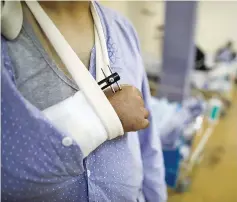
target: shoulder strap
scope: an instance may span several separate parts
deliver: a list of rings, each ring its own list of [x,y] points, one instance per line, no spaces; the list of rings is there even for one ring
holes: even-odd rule
[[[26,1],[26,3],[36,19],[42,29],[54,48],[61,59],[67,68],[71,75],[74,80],[84,94],[87,100],[90,104],[102,122],[107,131],[110,138],[111,139],[120,135],[124,133],[122,125],[116,113],[103,92],[100,88],[97,83],[84,65],[62,35],[55,25],[36,1]]]

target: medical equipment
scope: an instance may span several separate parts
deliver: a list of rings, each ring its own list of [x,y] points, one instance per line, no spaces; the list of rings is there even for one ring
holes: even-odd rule
[[[211,70],[207,72],[197,71],[193,71],[191,78],[192,88],[193,95],[198,94],[202,94],[202,96],[204,96],[206,100],[208,100],[214,97],[222,102],[222,106],[221,115],[225,115],[227,110],[231,104],[232,96],[232,92],[236,69],[237,69],[237,66],[235,62],[232,62],[228,63],[217,63]]]
[[[210,121],[217,121],[219,119],[220,115],[221,107],[222,107],[222,103],[219,99],[215,98],[213,98],[209,100],[209,104],[208,117]]]
[[[120,77],[117,72],[113,73],[111,69],[109,68],[111,67],[107,67],[110,69],[111,75],[107,77],[106,76],[102,68],[101,70],[103,73],[105,77],[106,78],[98,82],[98,85],[101,85],[105,83],[106,84],[102,86],[101,89],[103,90],[109,87],[110,87],[113,93],[115,93],[116,92],[112,85],[115,83],[116,83],[119,90],[121,90],[121,87],[118,82],[120,79]]]
[[[202,97],[192,97],[186,100],[184,100],[182,104],[176,103],[172,103],[165,99],[159,99],[152,97],[151,102],[151,114],[153,117],[154,122],[154,126],[157,132],[161,139],[162,148],[163,152],[167,185],[177,191],[185,191],[191,183],[191,178],[190,180],[189,174],[193,167],[200,157],[202,151],[206,142],[211,133],[209,129],[207,129],[208,135],[204,138],[200,140],[197,147],[193,147],[193,143],[195,139],[196,135],[203,127],[203,122],[205,114],[207,108],[207,104]]]

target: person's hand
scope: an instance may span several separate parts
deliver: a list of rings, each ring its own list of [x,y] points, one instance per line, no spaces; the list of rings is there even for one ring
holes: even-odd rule
[[[128,85],[122,85],[122,90],[115,93],[114,93],[109,89],[105,90],[104,92],[117,114],[120,119],[123,126],[124,132],[138,131],[139,130],[147,128],[149,124],[148,118],[149,114],[148,110],[144,108],[144,103],[141,92],[136,88],[132,86]]]

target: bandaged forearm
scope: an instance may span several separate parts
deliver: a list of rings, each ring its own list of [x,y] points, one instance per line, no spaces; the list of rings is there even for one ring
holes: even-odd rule
[[[51,107],[50,107],[43,111],[45,115],[53,124],[58,130],[73,139],[80,147],[85,157],[87,156],[100,145],[108,139],[110,139],[108,134],[105,128],[100,119],[94,111],[85,97],[83,93],[79,91],[73,96]],[[117,135],[122,135],[121,133]]]

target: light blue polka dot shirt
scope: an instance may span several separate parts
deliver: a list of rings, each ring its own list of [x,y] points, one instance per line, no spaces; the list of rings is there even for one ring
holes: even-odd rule
[[[64,136],[49,123],[42,114],[40,110],[27,101],[17,89],[14,80],[13,62],[9,56],[6,45],[6,41],[2,36],[1,71],[1,83],[2,87],[1,106],[2,141],[2,201],[17,202],[106,202],[134,202],[138,201],[161,202],[166,201],[166,187],[164,177],[164,170],[163,159],[160,142],[158,135],[154,130],[151,117],[150,116],[151,125],[145,130],[129,133],[119,138],[105,142],[90,154],[87,158],[83,158],[80,148],[75,142],[69,146],[61,143]],[[150,96],[148,84],[141,57],[136,33],[128,21],[113,11],[96,4],[107,40],[107,46],[113,69],[121,75],[121,83],[132,84],[142,91],[147,109],[150,109],[149,100]],[[95,63],[93,56],[90,63]],[[96,69],[91,69],[93,75]]]

